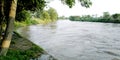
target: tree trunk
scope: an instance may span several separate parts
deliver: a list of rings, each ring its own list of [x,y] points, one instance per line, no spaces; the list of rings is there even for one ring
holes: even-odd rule
[[[17,2],[17,0],[11,0],[11,5],[9,13],[9,17],[7,21],[7,25],[4,37],[3,37],[1,49],[0,55],[1,55],[5,56],[7,52],[10,45],[11,40],[13,32],[14,26],[14,22],[16,14]]]
[[[0,44],[3,37],[2,34],[3,28],[2,24],[3,26],[4,16],[4,0],[0,0]]]

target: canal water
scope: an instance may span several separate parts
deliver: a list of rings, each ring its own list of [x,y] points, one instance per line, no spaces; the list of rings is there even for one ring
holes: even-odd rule
[[[68,21],[70,20],[58,20],[58,21],[53,23],[41,25],[34,25],[26,27],[25,27],[18,29],[18,32],[23,36],[27,38],[36,44],[40,46],[44,49],[51,55],[55,57],[56,59],[61,60],[120,60],[120,24],[109,23],[105,23],[89,22],[70,21]]]

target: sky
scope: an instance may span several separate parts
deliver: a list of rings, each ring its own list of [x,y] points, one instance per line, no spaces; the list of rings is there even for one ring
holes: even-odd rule
[[[120,13],[120,6],[119,8],[120,4],[120,0],[91,0],[92,2],[92,6],[89,8],[82,7],[80,4],[80,2],[76,2],[75,6],[71,8],[70,8],[67,6],[63,4],[62,4],[60,0],[55,0],[51,1],[48,5],[49,7],[53,7],[53,8],[57,10],[55,11],[57,11],[59,16],[66,16],[67,17],[73,15],[79,16],[86,15],[95,15],[100,16],[104,13],[102,12],[109,12],[110,14],[119,13]]]

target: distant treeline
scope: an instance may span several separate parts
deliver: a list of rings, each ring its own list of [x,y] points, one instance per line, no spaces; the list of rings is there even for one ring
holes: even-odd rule
[[[96,22],[100,22],[113,23],[120,23],[120,14],[118,13],[110,15],[109,12],[105,12],[104,11],[103,16],[97,17],[97,15],[92,16],[90,15],[76,16],[71,16],[68,18],[72,21],[85,21]]]
[[[60,17],[57,18],[63,20],[69,19],[69,18],[64,16],[60,16]]]

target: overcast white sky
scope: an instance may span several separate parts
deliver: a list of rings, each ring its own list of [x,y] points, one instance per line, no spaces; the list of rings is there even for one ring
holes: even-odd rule
[[[88,14],[93,15],[97,14],[98,16],[102,15],[102,13],[107,11],[111,13],[110,14],[116,13],[120,13],[120,6],[119,8],[120,4],[120,0],[91,0],[93,4],[90,8],[81,7],[80,3],[78,2],[76,2],[76,4],[73,8],[69,8],[68,6],[62,4],[60,0],[53,0],[55,1],[51,1],[49,4],[49,6],[55,8],[57,11],[59,15],[59,16],[63,16],[78,15],[87,15]]]

